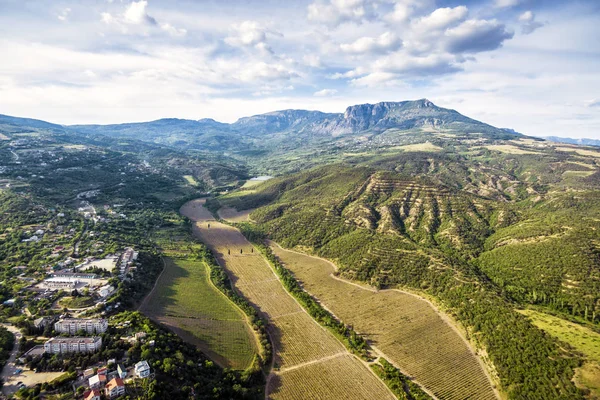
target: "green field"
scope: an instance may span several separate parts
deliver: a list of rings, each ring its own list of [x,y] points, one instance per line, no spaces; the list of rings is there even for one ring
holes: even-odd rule
[[[199,183],[196,180],[192,175],[184,175],[183,177],[186,181],[189,184],[193,186],[198,186]]]
[[[584,326],[547,314],[528,309],[519,311],[530,318],[534,325],[562,341],[567,343],[580,352],[586,357],[587,361],[582,367],[576,370],[575,380],[592,391],[594,398],[600,398],[600,334]]]
[[[185,340],[197,346],[220,365],[237,369],[245,369],[251,365],[256,352],[256,347],[254,335],[247,322],[245,315],[223,294],[209,282],[208,268],[204,262],[194,260],[167,258],[165,269],[158,281],[154,290],[140,307],[140,311],[169,327]]]

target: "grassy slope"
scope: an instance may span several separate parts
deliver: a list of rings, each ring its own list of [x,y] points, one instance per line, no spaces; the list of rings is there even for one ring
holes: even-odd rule
[[[528,309],[519,311],[531,319],[534,325],[573,347],[584,355],[588,361],[580,368],[576,369],[575,381],[590,390],[590,398],[595,399],[600,398],[600,333],[581,325],[547,314]]]
[[[238,369],[248,368],[252,364],[256,351],[255,339],[243,313],[209,282],[208,268],[203,261],[167,258],[165,269],[157,283],[156,288],[144,304],[141,311],[168,326],[172,327],[186,340],[196,345],[223,366]]]

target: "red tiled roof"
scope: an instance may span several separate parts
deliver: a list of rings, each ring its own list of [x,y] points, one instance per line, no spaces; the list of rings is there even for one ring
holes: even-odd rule
[[[118,378],[114,378],[106,385],[106,389],[110,390],[115,387],[124,386],[123,380],[122,379],[117,377]]]

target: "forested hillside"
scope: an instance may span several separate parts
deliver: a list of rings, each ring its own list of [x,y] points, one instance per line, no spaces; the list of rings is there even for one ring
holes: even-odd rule
[[[335,261],[344,277],[365,281],[380,288],[399,286],[419,290],[434,296],[468,329],[471,338],[486,349],[499,375],[502,388],[513,398],[577,398],[582,395],[571,380],[581,360],[576,353],[537,329],[514,309],[526,305],[537,305],[570,318],[596,324],[600,323],[600,228],[597,155],[550,147],[540,148],[529,142],[509,149],[493,144],[485,148],[472,148],[461,154],[448,148],[434,153],[425,151],[395,156],[368,157],[352,163],[327,166],[284,178],[274,179],[254,188],[218,198],[219,203],[243,209],[260,207],[250,214],[260,230],[286,247],[300,247]]]

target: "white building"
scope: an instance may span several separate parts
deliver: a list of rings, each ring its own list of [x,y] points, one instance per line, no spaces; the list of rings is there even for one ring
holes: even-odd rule
[[[102,286],[98,291],[98,294],[102,297],[106,297],[113,293],[115,289],[114,288],[113,286],[109,285],[104,285],[106,286]]]
[[[135,375],[140,378],[145,378],[149,376],[150,374],[150,368],[148,362],[144,360],[145,361],[141,361],[136,364],[135,365]]]
[[[44,350],[46,353],[59,354],[85,352],[94,352],[100,350],[102,345],[102,341],[101,337],[82,337],[64,338],[56,337],[48,340],[44,345]]]
[[[105,333],[108,327],[108,323],[106,319],[61,319],[54,324],[54,329],[56,332],[70,334],[72,335],[77,333],[78,331],[82,330],[90,334],[97,333]]]

